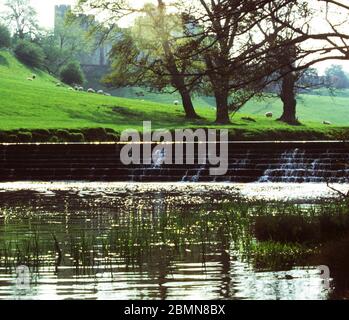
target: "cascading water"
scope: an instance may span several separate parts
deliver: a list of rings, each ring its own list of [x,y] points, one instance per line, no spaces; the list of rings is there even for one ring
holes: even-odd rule
[[[155,169],[160,168],[164,162],[166,158],[166,153],[165,149],[160,149],[162,150],[157,150],[153,155],[153,164],[152,168]]]
[[[349,145],[342,142],[284,142],[280,143],[266,142],[238,143],[232,142],[229,146],[228,171],[222,176],[213,176],[209,175],[210,164],[202,165],[202,161],[196,153],[194,157],[194,164],[178,164],[165,161],[167,148],[159,149],[153,153],[152,164],[144,159],[139,163],[124,164],[120,156],[123,145],[105,144],[23,145],[0,145],[0,181],[26,181],[30,180],[43,181],[84,181],[157,182],[226,182],[236,183],[269,182],[318,182],[349,183]]]
[[[346,169],[345,158],[349,159],[347,154],[335,154],[337,153],[327,151],[316,155],[318,158],[314,159],[314,154],[307,154],[305,150],[295,149],[282,153],[278,164],[269,165],[269,168],[265,171],[263,175],[259,180],[259,182],[283,182],[287,183],[298,182],[328,182],[345,183],[349,182],[349,170]],[[341,157],[342,161],[341,165],[336,161],[336,157]]]
[[[198,171],[195,176],[192,177],[191,182],[199,182],[200,178],[201,175],[204,170],[205,170],[206,166],[207,165],[202,165]]]

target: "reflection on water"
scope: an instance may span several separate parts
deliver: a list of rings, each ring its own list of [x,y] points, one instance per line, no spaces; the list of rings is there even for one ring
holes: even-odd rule
[[[13,299],[328,299],[332,293],[324,288],[320,274],[316,267],[323,262],[318,261],[299,245],[273,245],[258,238],[254,232],[255,218],[261,214],[274,213],[279,210],[277,206],[266,207],[264,203],[243,201],[242,197],[255,197],[257,185],[235,185],[135,184],[37,183],[27,184],[0,184],[0,299]],[[15,278],[17,265],[28,265],[31,271],[30,287],[19,288]],[[322,191],[312,189],[315,196],[306,199],[299,190],[293,200],[302,202],[332,196],[322,185]],[[265,184],[264,188],[270,193],[271,185]],[[273,187],[281,194],[280,184]],[[291,187],[300,190],[301,185]]]

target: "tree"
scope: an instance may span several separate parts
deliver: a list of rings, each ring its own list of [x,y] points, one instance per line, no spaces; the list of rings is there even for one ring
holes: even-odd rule
[[[333,64],[328,68],[326,69],[325,74],[326,80],[329,85],[332,86],[337,89],[345,89],[349,87],[349,81],[347,76],[344,71],[342,66],[340,65]]]
[[[138,23],[142,23],[142,30],[135,28],[130,32],[125,32],[121,37],[117,37],[114,47],[111,53],[111,57],[113,65],[113,72],[107,77],[106,81],[111,85],[117,86],[134,84],[148,87],[161,91],[171,86],[181,95],[186,118],[190,119],[194,119],[198,118],[193,105],[191,97],[191,92],[193,88],[193,84],[188,74],[192,65],[189,60],[185,61],[179,57],[181,48],[185,43],[180,44],[176,36],[184,33],[183,26],[180,15],[169,14],[166,4],[161,0],[157,0],[156,6],[148,4],[141,8],[136,4],[128,4],[124,1],[116,1],[112,2],[100,0],[101,1],[80,1],[80,10],[85,12],[87,7],[107,11],[109,17],[115,21],[110,25],[115,31],[115,22],[126,15],[137,14],[144,14],[143,18],[138,20]],[[126,69],[127,65],[131,69]]]
[[[7,27],[3,25],[0,25],[0,49],[5,48],[9,48],[11,45],[11,36],[9,31]]]
[[[202,56],[205,63],[205,71],[202,77],[209,83],[209,87],[215,97],[217,112],[216,123],[225,124],[230,122],[229,114],[236,111],[246,102],[254,96],[261,93],[266,84],[264,80],[267,75],[263,73],[271,66],[265,67],[262,59],[267,47],[268,39],[271,35],[266,35],[258,29],[258,23],[268,18],[271,14],[264,8],[274,1],[265,0],[255,1],[231,1],[227,0],[219,1],[215,0],[209,1],[197,0],[195,10],[191,9],[187,13],[193,11],[191,23],[196,26],[196,32],[195,41],[197,42],[196,51]],[[278,2],[273,10],[278,11],[291,1],[283,0]]]
[[[315,88],[325,87],[325,82],[322,77],[320,77],[317,69],[312,67],[308,68],[306,68],[301,74],[298,83],[300,90],[304,91],[308,90],[312,90]]]
[[[33,67],[41,68],[43,65],[45,56],[43,51],[41,47],[34,43],[30,42],[26,40],[20,40],[17,44],[14,50],[16,57],[22,62],[28,66]]]
[[[297,102],[296,98],[297,94],[302,87],[301,81],[305,71],[318,62],[334,59],[345,59],[345,54],[341,55],[344,46],[339,43],[347,40],[349,36],[331,27],[324,32],[319,33],[316,29],[312,29],[314,16],[312,11],[308,5],[308,1],[297,1],[276,12],[273,8],[276,4],[271,3],[268,9],[271,13],[270,18],[265,20],[265,24],[259,28],[262,29],[267,37],[269,33],[274,37],[269,37],[269,48],[265,58],[271,68],[275,82],[281,82],[279,95],[283,103],[283,114],[278,120],[285,122],[292,125],[299,124],[297,117],[296,110]],[[316,16],[318,20],[322,17],[318,12],[325,12],[323,24],[325,25],[328,20],[328,15],[325,10],[318,10]],[[276,35],[275,30],[280,30]]]
[[[63,67],[60,73],[61,80],[65,83],[69,85],[77,84],[83,84],[84,80],[84,75],[78,62],[74,61],[76,62],[71,62],[67,64],[67,65]]]
[[[29,0],[8,0],[4,3],[8,10],[4,15],[5,19],[8,23],[11,29],[13,29],[15,37],[23,40],[27,37],[30,39],[34,37],[37,33],[39,29],[37,19],[37,13],[31,5]]]
[[[337,40],[349,39],[348,35],[335,29],[334,24],[330,30],[320,33],[316,30],[311,30],[311,12],[307,7],[308,1],[302,0],[248,0],[244,1],[220,0],[194,0],[189,3],[179,0],[174,3],[174,9],[177,14],[184,17],[182,25],[189,26],[175,35],[167,30],[160,27],[166,19],[161,13],[154,28],[161,31],[155,35],[160,39],[163,56],[153,62],[162,67],[167,66],[165,76],[183,79],[186,88],[192,83],[204,88],[216,97],[217,112],[216,123],[225,124],[230,122],[230,113],[235,112],[246,101],[262,91],[268,83],[282,79],[283,85],[280,94],[284,103],[284,113],[281,120],[291,124],[297,123],[296,110],[296,84],[302,71],[323,60],[349,57],[347,45],[339,45]],[[127,15],[145,13],[140,9],[135,7],[131,8],[126,5],[126,1],[81,1],[80,3],[90,2],[90,9],[103,8],[114,13],[117,21]],[[199,68],[179,69],[177,66],[193,59]],[[170,44],[184,40],[186,45],[174,51]],[[157,10],[164,12],[164,1],[158,1]],[[307,45],[315,43],[312,47]]]
[[[72,60],[78,60],[84,54],[91,51],[91,45],[87,38],[87,32],[82,28],[80,20],[72,20],[68,16],[64,17],[57,17],[54,32],[50,31],[38,39],[39,45],[43,48],[45,55],[45,60],[44,65],[47,70],[52,73],[58,75],[61,68]]]

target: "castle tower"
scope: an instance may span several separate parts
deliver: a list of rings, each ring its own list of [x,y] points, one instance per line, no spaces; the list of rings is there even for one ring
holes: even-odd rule
[[[111,45],[106,45],[102,44],[88,53],[84,53],[80,56],[79,61],[82,65],[102,66],[106,66],[108,63],[108,53],[111,49]],[[54,30],[57,35],[58,26],[62,24],[66,15],[71,9],[71,5],[55,5]],[[88,31],[89,25],[93,25],[95,22],[95,17],[92,15],[87,15],[81,14],[77,16],[82,30]],[[97,39],[97,38],[93,39],[89,39],[93,47]]]
[[[54,24],[55,30],[56,30],[58,25],[65,17],[67,13],[67,12],[71,10],[71,5],[55,5],[55,9]]]

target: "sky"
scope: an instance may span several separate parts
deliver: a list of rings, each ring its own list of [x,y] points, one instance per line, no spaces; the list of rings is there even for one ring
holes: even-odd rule
[[[30,0],[32,5],[36,10],[38,14],[39,22],[41,26],[48,29],[53,28],[54,22],[54,6],[61,4],[67,4],[74,5],[76,2],[76,0]],[[316,65],[316,66],[322,74],[327,67],[334,63],[340,64],[344,67],[345,71],[349,73],[349,61],[335,61],[331,60],[331,61],[322,62],[321,64]],[[134,0],[139,6],[143,4],[141,3],[151,2],[151,0]],[[0,11],[2,11],[5,0],[0,0]],[[310,0],[313,1],[315,0]]]

